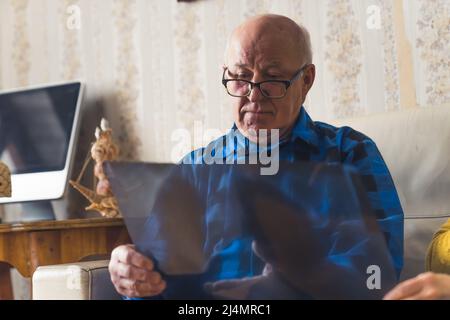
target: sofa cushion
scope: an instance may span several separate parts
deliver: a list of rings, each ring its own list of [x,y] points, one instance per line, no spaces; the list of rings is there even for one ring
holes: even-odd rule
[[[100,260],[98,261],[93,261],[65,264],[38,267],[33,275],[32,284],[32,296],[34,300],[98,300],[121,299],[120,295],[115,290],[110,278],[108,267],[109,260]]]
[[[401,278],[409,278],[425,270],[425,260],[426,252],[434,234],[450,215],[450,104],[439,107],[417,108],[379,114],[357,118],[336,120],[329,123],[338,126],[349,126],[369,136],[377,145],[393,177],[405,215],[404,252],[404,267]]]

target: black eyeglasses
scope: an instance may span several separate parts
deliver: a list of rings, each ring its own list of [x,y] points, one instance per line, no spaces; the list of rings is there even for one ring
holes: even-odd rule
[[[278,98],[283,98],[286,94],[288,89],[292,84],[294,82],[300,78],[304,70],[309,64],[305,64],[303,67],[298,70],[290,80],[269,80],[263,81],[256,83],[246,80],[240,79],[225,79],[225,73],[229,68],[225,68],[223,73],[222,82],[226,89],[228,94],[234,97],[245,97],[250,95],[252,90],[257,87],[265,97],[277,99]]]

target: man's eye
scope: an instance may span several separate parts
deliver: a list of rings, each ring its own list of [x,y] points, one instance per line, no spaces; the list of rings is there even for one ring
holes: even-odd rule
[[[267,76],[272,79],[275,79],[280,78],[280,75],[270,74]]]

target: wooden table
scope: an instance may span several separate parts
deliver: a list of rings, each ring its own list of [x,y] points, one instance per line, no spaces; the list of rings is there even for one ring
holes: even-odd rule
[[[44,221],[13,224],[0,224],[0,299],[13,299],[12,288],[10,276],[10,267],[16,268],[23,277],[31,277],[38,266],[77,262],[89,257],[108,258],[113,248],[121,244],[132,243],[122,218],[91,218],[89,219],[79,219],[56,221]]]

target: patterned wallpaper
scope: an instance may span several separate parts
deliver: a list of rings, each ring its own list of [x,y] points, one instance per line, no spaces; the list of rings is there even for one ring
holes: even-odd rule
[[[114,31],[116,38],[114,54],[115,54],[115,75],[114,79],[115,83],[115,96],[117,108],[118,125],[116,129],[118,140],[121,146],[122,157],[129,159],[136,157],[138,151],[142,144],[137,120],[138,118],[137,113],[139,112],[137,108],[140,104],[139,98],[141,89],[140,81],[141,81],[140,75],[141,71],[140,60],[137,53],[138,47],[135,37],[137,30],[138,15],[137,4],[135,0],[113,0],[113,14]]]
[[[380,9],[380,13],[385,12],[381,17],[381,25],[383,29],[382,36],[383,40],[382,41],[383,52],[382,53],[384,61],[384,85],[385,95],[384,93],[385,101],[385,109],[390,110],[396,110],[400,108],[399,77],[397,56],[398,58],[398,52],[396,48],[396,42],[394,30],[393,15],[393,9],[392,2],[380,0],[376,2]]]
[[[325,52],[325,61],[327,70],[332,77],[332,84],[333,88],[332,93],[332,113],[338,117],[345,117],[362,114],[364,111],[359,96],[361,91],[358,85],[358,79],[361,75],[361,62],[362,58],[361,37],[358,27],[360,25],[351,3],[345,0],[328,0],[326,9],[327,23],[325,38],[327,44],[327,48]]]
[[[225,130],[231,126],[230,99],[224,92],[219,79],[226,39],[234,27],[248,17],[259,13],[270,12],[283,14],[301,22],[310,30],[317,73],[316,82],[307,100],[306,106],[313,118],[320,120],[371,114],[412,107],[430,107],[450,102],[450,47],[450,2],[445,0],[201,0],[188,3],[171,0],[0,0],[0,89],[80,78],[87,83],[86,108],[100,108],[115,129],[122,148],[122,158],[155,161],[167,161],[171,159],[172,134],[175,129],[184,128],[191,132],[193,137],[210,128]],[[207,141],[202,140],[186,144],[186,151]]]
[[[420,57],[424,64],[427,71],[426,78],[427,82],[425,86],[426,92],[426,102],[430,104],[439,103],[444,103],[449,101],[450,80],[450,65],[449,61],[450,57],[450,10],[449,1],[445,0],[421,0],[419,11],[420,13],[417,21],[417,25],[419,30],[419,35],[416,41],[416,46],[419,51]]]
[[[28,0],[11,0],[10,4],[13,12],[14,22],[12,32],[12,40],[11,45],[13,49],[12,51],[11,58],[16,76],[16,82],[18,86],[26,86],[28,82],[28,75],[30,68],[30,44],[28,39],[27,28],[28,30],[27,12]]]

